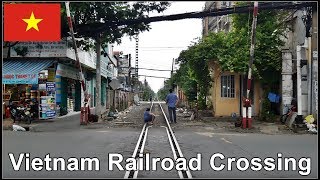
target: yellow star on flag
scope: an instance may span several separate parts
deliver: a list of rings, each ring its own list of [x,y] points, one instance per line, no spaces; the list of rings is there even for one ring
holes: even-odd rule
[[[26,31],[27,31],[32,28],[37,29],[35,30],[39,31],[38,26],[37,24],[44,19],[35,19],[34,13],[32,11],[30,18],[28,19],[21,19],[29,25],[27,26]]]

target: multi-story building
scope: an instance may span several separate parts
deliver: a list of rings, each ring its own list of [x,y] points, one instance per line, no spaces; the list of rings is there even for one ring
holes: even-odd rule
[[[39,113],[40,117],[45,119],[54,116],[59,115],[59,109],[65,109],[69,111],[80,111],[84,97],[84,93],[81,87],[79,70],[76,65],[75,53],[72,47],[71,41],[65,39],[59,42],[31,42],[19,43],[10,48],[9,54],[7,48],[3,49],[4,52],[3,57],[3,82],[4,96],[7,101],[11,95],[13,101],[33,99],[40,103],[40,109]],[[96,53],[93,51],[85,51],[79,48],[78,53],[85,79],[86,88],[90,97],[90,106],[95,107],[96,67]],[[102,106],[105,106],[107,101],[106,96],[107,78],[112,76],[113,72],[109,71],[106,67],[109,61],[106,55],[101,55],[101,74],[102,78],[101,85],[101,100]],[[50,104],[46,103],[43,97],[50,96],[51,98]],[[49,112],[47,107],[48,105],[57,112],[43,113],[44,112]]]
[[[210,32],[216,32],[223,31],[228,32],[231,30],[231,26],[232,20],[229,16],[230,15],[222,15],[224,16],[207,17],[203,18],[203,35],[207,35],[209,31]],[[234,7],[235,1],[207,1],[205,4],[204,11],[209,10],[219,9],[226,8]]]

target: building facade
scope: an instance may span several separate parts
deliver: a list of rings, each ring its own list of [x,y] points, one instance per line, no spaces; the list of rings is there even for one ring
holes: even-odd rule
[[[243,74],[222,71],[218,64],[210,60],[209,65],[210,72],[213,84],[210,90],[210,94],[208,98],[212,103],[211,104],[213,109],[212,114],[217,117],[222,116],[232,116],[236,115],[238,116],[242,115],[242,109],[243,103],[242,99],[246,96],[246,85],[247,75]],[[232,18],[228,15],[222,15],[224,16],[208,17],[203,18],[203,36],[207,36],[209,32],[218,32],[223,31],[227,33],[232,30]],[[260,85],[259,81],[255,80],[251,85],[252,114],[254,116],[258,116],[260,112],[261,106],[262,89]],[[204,10],[213,10],[233,7],[237,1],[207,1],[205,4]]]
[[[318,64],[317,49],[318,51],[317,42],[317,29],[318,25],[317,18],[317,8],[310,9],[292,10],[291,12],[284,21],[289,27],[286,33],[287,37],[283,39],[286,42],[283,48],[282,46],[283,52],[282,75],[282,113],[286,113],[291,104],[291,100],[296,100],[299,105],[300,103],[300,110],[299,115],[306,116],[312,114],[316,119],[318,116]],[[298,62],[299,57],[303,58]],[[298,48],[302,50],[298,52]],[[296,66],[299,62],[300,66]]]
[[[84,93],[81,87],[79,69],[77,70],[75,54],[70,40],[65,39],[59,42],[29,42],[19,43],[10,48],[9,54],[7,49],[3,50],[8,54],[3,54],[4,64],[3,69],[4,71],[2,75],[3,79],[4,98],[8,101],[11,95],[13,95],[13,89],[17,89],[18,93],[15,93],[13,100],[19,102],[22,100],[36,100],[39,104],[39,119],[53,118],[60,115],[61,109],[67,112],[76,111],[80,111],[84,98]],[[78,53],[85,79],[86,88],[90,96],[90,106],[95,107],[95,89],[96,53],[93,51],[84,51],[79,48]],[[103,55],[100,60],[102,65],[101,70],[102,77],[101,102],[105,105],[107,101],[106,96],[106,90],[107,82],[106,78],[111,74],[105,67],[109,60]],[[48,103],[48,98],[50,98],[50,103]]]

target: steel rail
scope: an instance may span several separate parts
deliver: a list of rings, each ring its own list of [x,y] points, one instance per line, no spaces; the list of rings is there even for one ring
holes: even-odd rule
[[[177,163],[177,159],[180,158],[184,158],[184,157],[181,150],[176,138],[173,132],[167,117],[162,107],[160,102],[158,101],[159,106],[165,119],[166,126],[159,126],[166,129],[166,131],[169,141],[171,149],[172,150],[175,163]],[[146,142],[149,128],[154,127],[152,126],[146,127],[146,123],[145,123],[140,134],[136,147],[132,156],[132,157],[137,159],[140,156],[138,155],[143,153]],[[139,166],[140,161],[137,160],[137,170],[126,171],[124,178],[126,179],[131,178],[135,179],[138,178]],[[192,178],[192,176],[188,167],[187,166],[187,170],[177,170],[179,175],[180,179],[187,178]],[[153,101],[150,110],[150,112],[154,105],[154,102]],[[138,153],[139,150],[139,154]]]
[[[144,151],[143,150],[145,143],[147,135],[147,133],[149,126],[147,129],[146,126],[147,124],[145,123],[140,134],[139,138],[134,151],[132,157],[132,158],[136,158],[137,160],[138,155],[137,153],[140,148],[140,153]],[[132,170],[130,171],[126,171],[124,178],[126,179],[131,178],[133,178],[136,173],[136,172]],[[152,110],[153,106],[153,101],[150,108],[150,112]],[[140,140],[144,139],[143,140],[143,141]]]
[[[177,158],[184,158],[184,157],[181,150],[176,138],[173,132],[169,122],[163,109],[160,102],[159,101],[159,105],[165,118],[167,125],[167,131],[170,142],[170,143],[172,146],[173,152],[175,157],[174,157],[177,162]],[[180,173],[181,173],[183,177],[179,176],[181,177],[179,178],[187,178],[191,179],[192,177],[192,176],[188,167],[187,166],[187,170],[179,171],[178,172],[180,176]],[[172,140],[173,138],[173,142]]]

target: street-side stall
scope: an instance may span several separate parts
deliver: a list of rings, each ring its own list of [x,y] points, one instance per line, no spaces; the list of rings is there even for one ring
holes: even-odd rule
[[[32,119],[41,119],[54,118],[56,114],[50,111],[46,112],[43,112],[44,107],[42,99],[45,97],[49,96],[50,102],[55,104],[55,90],[51,87],[54,86],[54,76],[55,70],[53,60],[7,60],[3,62],[3,72],[2,76],[3,100],[4,108],[6,109],[5,113],[5,117],[8,118],[10,117],[10,107],[18,107],[24,109],[28,109],[28,111],[24,110],[25,113],[28,113]],[[49,107],[55,112],[55,106]]]

